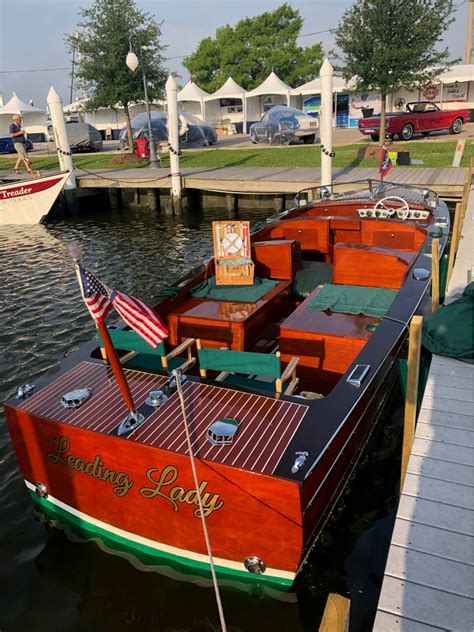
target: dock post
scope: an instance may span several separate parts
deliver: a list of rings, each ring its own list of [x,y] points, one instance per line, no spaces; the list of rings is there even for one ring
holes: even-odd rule
[[[431,290],[431,301],[432,313],[438,310],[439,306],[440,288],[440,273],[439,250],[439,238],[433,238],[431,246],[432,267]]]
[[[320,136],[321,150],[321,186],[326,186],[332,189],[332,171],[333,149],[332,135],[333,113],[333,68],[329,60],[326,57],[320,69],[321,88]]]
[[[60,167],[62,171],[69,171],[70,173],[65,185],[64,189],[76,189],[77,187],[74,172],[74,166],[71,155],[71,151],[69,141],[67,135],[64,117],[62,101],[60,96],[52,85],[47,96],[47,102],[51,118]]]
[[[319,632],[349,632],[350,608],[350,600],[335,593],[330,593],[328,597],[322,620],[319,628]]]
[[[414,437],[417,412],[417,403],[419,374],[421,351],[421,338],[423,319],[421,316],[414,315],[410,323],[409,336],[408,363],[407,372],[406,399],[405,404],[401,472],[400,492],[402,490]]]
[[[166,90],[168,121],[168,129],[170,164],[171,178],[172,188],[171,192],[174,212],[178,214],[182,211],[181,198],[181,177],[179,161],[179,142],[177,98],[177,85],[172,75],[169,76],[165,86]]]

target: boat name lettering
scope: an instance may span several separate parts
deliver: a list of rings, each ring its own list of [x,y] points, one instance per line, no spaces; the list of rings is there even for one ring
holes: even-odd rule
[[[22,187],[10,190],[6,190],[0,191],[1,195],[2,195],[2,199],[5,199],[14,197],[27,195],[31,193],[32,191],[32,187],[26,187],[22,186]]]
[[[51,436],[49,440],[51,451],[47,456],[49,461],[54,464],[59,463],[66,467],[74,479],[77,471],[97,479],[110,482],[113,486],[113,493],[118,496],[122,497],[127,494],[134,484],[127,474],[123,472],[117,472],[104,466],[102,459],[98,454],[90,461],[86,462],[83,458],[70,454],[65,455],[69,451],[70,445],[70,440],[65,436]]]
[[[196,504],[196,508],[193,513],[197,517],[201,517],[198,498],[198,494],[196,489],[186,490],[182,487],[178,486],[168,487],[175,482],[179,474],[178,468],[168,465],[162,470],[160,475],[158,468],[151,468],[147,470],[146,475],[149,481],[153,483],[154,487],[142,487],[139,492],[143,497],[152,499],[158,496],[171,502],[175,511],[179,511],[178,503]],[[220,509],[224,504],[219,495],[207,492],[208,481],[203,480],[200,484],[199,489],[202,502],[204,516],[207,517],[212,513]],[[166,492],[163,488],[170,488]]]

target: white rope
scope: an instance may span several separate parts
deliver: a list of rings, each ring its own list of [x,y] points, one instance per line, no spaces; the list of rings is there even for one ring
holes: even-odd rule
[[[206,523],[206,519],[204,514],[200,489],[200,485],[198,480],[194,456],[192,449],[191,442],[185,409],[185,404],[181,386],[181,375],[180,371],[175,369],[171,372],[176,381],[177,392],[179,397],[182,411],[186,436],[192,471],[193,473],[195,487],[197,494],[199,507],[204,535],[206,543],[209,560],[219,614],[221,624],[222,632],[227,632],[227,630],[221,598],[213,561],[212,550]]]

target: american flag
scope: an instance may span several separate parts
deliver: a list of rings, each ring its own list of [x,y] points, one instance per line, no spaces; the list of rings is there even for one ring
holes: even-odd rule
[[[154,348],[158,346],[168,335],[169,331],[155,312],[147,305],[138,299],[124,294],[118,291],[112,291],[111,298],[113,305],[125,322]]]
[[[390,170],[392,166],[391,160],[388,154],[387,148],[384,145],[381,150],[380,156],[379,171],[382,180]]]
[[[154,311],[142,301],[118,291],[111,290],[97,279],[94,274],[78,265],[77,274],[84,300],[94,320],[100,323],[104,320],[113,306],[127,324],[143,338],[151,347],[155,348],[167,337],[169,333],[165,325]]]
[[[110,300],[110,289],[99,281],[92,273],[78,265],[76,271],[83,298],[91,315],[96,322],[103,322],[113,306]]]

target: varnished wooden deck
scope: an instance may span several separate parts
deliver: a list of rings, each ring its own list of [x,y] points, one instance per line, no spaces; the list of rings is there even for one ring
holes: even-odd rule
[[[414,442],[399,506],[374,627],[375,632],[452,630],[462,632],[472,632],[474,626],[474,365],[434,355],[428,382],[419,416]],[[467,284],[473,280],[474,248],[474,188],[472,188],[466,212],[461,241],[449,287],[446,303],[458,298]]]
[[[282,194],[294,194],[303,188],[320,185],[321,168],[281,167],[228,167],[224,168],[182,168],[182,188],[228,193],[267,194],[271,195]],[[82,173],[79,168],[75,174],[79,188],[171,188],[169,170],[160,168],[155,170],[144,169],[110,170],[97,170],[94,174]],[[464,183],[465,168],[429,168],[397,167],[391,170],[388,180],[398,183],[431,188],[443,197],[460,197]],[[333,169],[334,182],[342,183],[371,178],[378,181],[380,177],[377,168],[346,167]]]
[[[188,381],[183,386],[186,414],[192,440],[193,453],[200,458],[214,461],[260,473],[271,475],[307,411],[308,406],[215,386]],[[81,363],[32,396],[19,406],[22,410],[41,417],[98,433],[111,434],[125,417],[127,411],[110,368],[104,365],[88,362]],[[163,407],[159,408],[133,433],[124,439],[184,454],[188,454],[182,412],[176,392]],[[165,377],[128,369],[124,369],[136,406],[142,405],[147,398],[150,391],[162,388],[166,381]],[[206,438],[206,431],[211,423],[225,417],[236,418],[241,424],[231,446],[212,446]],[[62,394],[77,388],[90,388],[94,394],[78,409],[65,409],[61,403]]]

